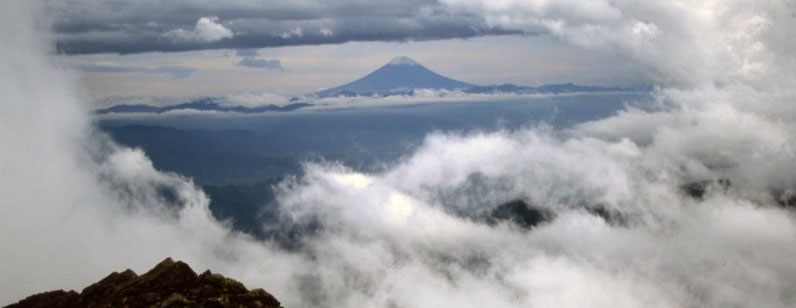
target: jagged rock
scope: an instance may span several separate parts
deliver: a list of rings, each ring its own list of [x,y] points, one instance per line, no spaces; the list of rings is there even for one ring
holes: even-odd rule
[[[145,274],[139,276],[131,270],[112,273],[98,282],[87,287],[81,292],[57,290],[34,295],[26,298],[15,304],[7,306],[7,308],[47,307],[51,308],[70,307],[102,308],[119,307],[133,308],[144,307],[162,308],[185,307],[250,307],[277,308],[282,306],[278,300],[262,289],[254,289],[250,291],[240,282],[208,271],[198,275],[185,263],[167,258]]]
[[[8,308],[15,307],[28,307],[35,308],[58,307],[79,307],[80,295],[74,291],[69,291],[57,290],[42,293],[30,296],[16,304],[9,305]]]

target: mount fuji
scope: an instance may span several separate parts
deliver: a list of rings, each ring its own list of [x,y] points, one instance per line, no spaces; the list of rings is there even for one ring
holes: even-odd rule
[[[492,85],[476,85],[460,81],[443,76],[428,69],[414,60],[404,56],[399,56],[375,71],[355,81],[336,87],[311,94],[317,98],[343,96],[349,97],[361,96],[413,95],[415,89],[457,90],[470,94],[488,94],[503,93],[526,94],[533,93],[550,94],[584,92],[604,92],[651,91],[650,87],[645,85],[627,88],[578,85],[570,83],[545,85],[537,87],[521,86],[512,84]]]
[[[411,94],[414,89],[429,89],[462,90],[471,88],[475,85],[442,76],[432,71],[410,58],[399,56],[375,71],[359,79],[349,83],[315,93],[319,97],[339,96],[376,95]]]

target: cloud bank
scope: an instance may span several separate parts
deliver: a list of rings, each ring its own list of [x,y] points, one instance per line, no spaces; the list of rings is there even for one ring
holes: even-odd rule
[[[47,13],[54,21],[52,25],[59,52],[70,54],[103,53],[117,53],[124,54],[157,51],[178,51],[225,48],[237,49],[303,45],[336,44],[354,41],[400,41],[474,37],[482,35],[518,33],[513,30],[506,30],[487,26],[481,16],[450,12],[434,0],[390,1],[297,1],[269,2],[242,0],[216,2],[181,0],[173,1],[137,0],[111,1],[83,0],[51,1],[47,0]]]
[[[794,5],[779,1],[767,1],[751,4],[741,1],[720,2],[708,1],[689,1],[680,5],[665,3],[639,5],[633,1],[505,1],[495,2],[475,0],[441,0],[453,10],[482,16],[488,25],[530,33],[546,33],[569,43],[597,51],[616,53],[647,69],[649,75],[659,82],[695,85],[710,82],[719,83],[773,81],[769,76],[778,71],[781,64],[792,65],[793,44],[781,36],[794,24]]]
[[[793,8],[787,2],[763,1],[752,7],[745,2],[634,3],[593,1],[537,2],[450,2],[451,9],[520,31],[549,33],[574,44],[590,46],[597,52],[618,52],[647,68],[647,73],[660,82],[655,111],[629,109],[616,116],[560,131],[544,127],[468,135],[431,135],[416,152],[382,173],[364,174],[333,163],[306,164],[304,176],[289,179],[277,186],[280,222],[263,226],[292,239],[293,247],[283,247],[279,241],[257,241],[210,217],[206,196],[185,178],[156,171],[141,150],[118,147],[94,131],[71,75],[53,68],[44,52],[48,46],[32,22],[42,13],[26,1],[0,2],[3,45],[0,66],[0,124],[2,177],[0,219],[0,243],[6,252],[0,256],[1,302],[9,302],[32,292],[56,288],[76,288],[120,268],[146,269],[167,255],[241,279],[248,285],[269,289],[288,307],[416,307],[439,306],[482,307],[552,306],[571,307],[720,307],[733,306],[792,307],[796,301],[796,264],[790,260],[796,251],[796,148],[793,43],[785,40],[794,27]],[[480,219],[504,202],[517,199],[551,214],[548,219],[528,229],[508,221],[489,224]]]

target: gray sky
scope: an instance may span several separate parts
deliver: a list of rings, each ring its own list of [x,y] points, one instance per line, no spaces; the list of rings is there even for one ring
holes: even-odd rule
[[[276,3],[257,1],[169,1],[69,1],[50,1],[48,12],[52,17],[57,49],[66,65],[80,71],[89,94],[96,100],[111,96],[153,96],[179,99],[204,96],[265,92],[283,95],[298,95],[338,85],[363,76],[399,55],[408,56],[446,76],[477,84],[513,83],[523,85],[535,85],[570,82],[610,86],[624,86],[642,83],[639,72],[627,61],[608,52],[581,49],[561,42],[553,36],[492,26],[481,16],[430,1],[372,1],[365,3],[354,1],[335,1],[333,5],[318,1],[295,1]]]
[[[48,1],[57,38],[58,50],[68,53],[136,53],[152,51],[177,51],[228,48],[251,48],[339,43],[351,41],[390,41],[425,40],[513,33],[521,32],[488,25],[483,17],[468,12],[450,9],[434,0],[388,1],[356,1],[352,0],[332,1],[299,0],[293,1],[261,1],[245,0],[223,1],[196,1],[182,0],[166,1],[144,0],[99,1],[95,0]]]

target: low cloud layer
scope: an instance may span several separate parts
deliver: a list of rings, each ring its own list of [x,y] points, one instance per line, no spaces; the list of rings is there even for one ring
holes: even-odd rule
[[[0,166],[4,174],[0,188],[0,246],[7,248],[0,258],[1,302],[9,302],[35,291],[58,288],[79,288],[109,272],[127,267],[142,271],[166,256],[184,259],[199,269],[206,267],[272,292],[288,307],[516,307],[520,306],[599,307],[793,307],[796,302],[796,264],[790,260],[796,251],[796,144],[796,93],[790,88],[795,77],[793,43],[781,40],[794,30],[793,7],[778,1],[763,1],[753,8],[743,2],[626,5],[622,2],[568,1],[562,4],[510,1],[497,3],[473,1],[450,3],[463,14],[527,32],[545,31],[574,44],[591,46],[597,52],[618,52],[648,68],[646,73],[660,82],[654,111],[629,109],[616,116],[560,131],[544,127],[468,135],[431,135],[416,152],[382,173],[365,174],[334,163],[306,165],[304,176],[286,180],[277,187],[280,219],[273,230],[296,230],[295,247],[286,250],[275,241],[258,241],[230,229],[210,216],[206,196],[184,177],[157,172],[141,150],[119,147],[93,130],[72,76],[53,67],[44,52],[47,43],[35,29],[39,11],[28,1],[0,2],[0,36],[14,48],[0,48],[0,109],[0,139],[9,144],[0,148]],[[507,221],[490,225],[479,219],[502,203],[517,199],[550,214],[549,219],[529,229]],[[635,37],[650,31],[656,40]],[[697,182],[699,194],[687,189]]]

